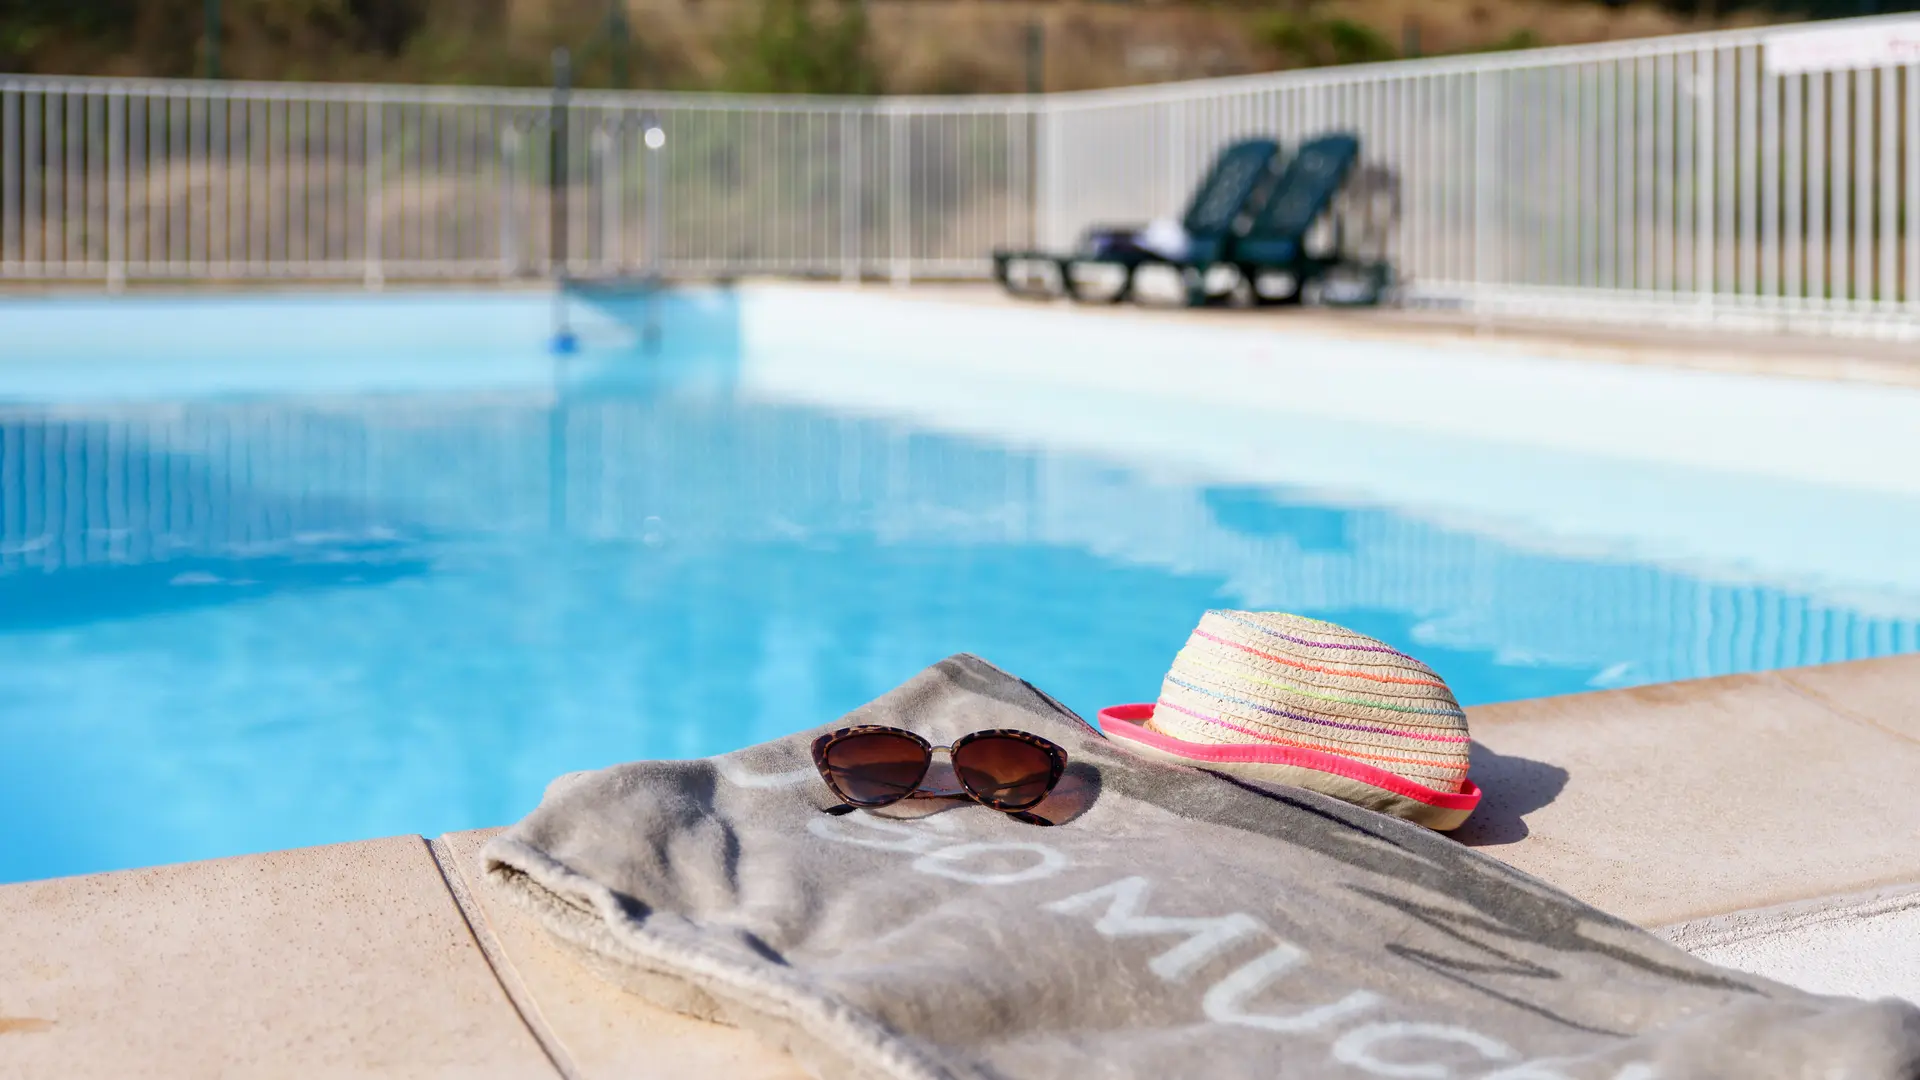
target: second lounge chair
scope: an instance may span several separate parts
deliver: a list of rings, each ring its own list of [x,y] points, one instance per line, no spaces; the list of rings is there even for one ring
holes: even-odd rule
[[[1322,256],[1307,251],[1307,233],[1331,206],[1359,159],[1360,140],[1350,133],[1334,133],[1313,138],[1300,146],[1242,232],[1233,238],[1230,258],[1259,304],[1291,304],[1301,302],[1306,285],[1344,262],[1336,239],[1335,250]],[[1263,297],[1258,287],[1261,277],[1281,274],[1291,279],[1290,291],[1273,300]],[[1368,270],[1370,275],[1384,270],[1384,264]]]

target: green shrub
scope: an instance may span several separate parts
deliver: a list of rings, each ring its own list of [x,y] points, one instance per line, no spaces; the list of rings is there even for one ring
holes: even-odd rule
[[[1399,54],[1384,36],[1370,26],[1343,17],[1323,17],[1309,12],[1302,14],[1281,13],[1269,16],[1258,31],[1264,44],[1279,54],[1289,67],[1308,67],[1375,62],[1395,59]]]
[[[761,0],[757,13],[735,31],[729,44],[723,89],[746,93],[867,94],[878,92],[877,75],[868,50],[868,26],[864,6],[854,0],[833,0],[823,5],[804,0]]]
[[[1383,35],[1369,26],[1346,18],[1331,18],[1322,23],[1323,32],[1337,64],[1379,62],[1397,58],[1397,51]]]
[[[1530,29],[1520,29],[1502,39],[1480,47],[1461,50],[1470,53],[1510,51],[1538,48],[1543,44],[1538,35]]]

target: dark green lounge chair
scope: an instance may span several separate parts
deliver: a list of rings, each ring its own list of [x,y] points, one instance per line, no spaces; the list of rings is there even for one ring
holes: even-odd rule
[[[1280,164],[1281,150],[1277,141],[1262,138],[1239,141],[1224,148],[1195,192],[1180,222],[1186,234],[1187,252],[1177,260],[1138,244],[1139,227],[1096,227],[1085,232],[1074,253],[1065,255],[1033,251],[994,251],[993,258],[994,277],[1014,295],[1048,297],[1064,294],[1077,301],[1099,299],[1118,304],[1132,297],[1135,271],[1149,263],[1198,269],[1201,281],[1207,268],[1226,263],[1234,229],[1250,211],[1249,201],[1266,188]],[[1088,296],[1073,272],[1079,267],[1110,266],[1121,269],[1122,282],[1112,294],[1097,298]],[[1051,267],[1058,276],[1059,290],[1035,288],[1012,276],[1017,263],[1040,263]]]
[[[1345,258],[1337,237],[1332,251],[1320,255],[1307,251],[1307,232],[1331,207],[1359,161],[1360,141],[1353,134],[1337,133],[1313,138],[1299,147],[1242,231],[1233,238],[1230,260],[1237,268],[1257,304],[1299,304],[1309,283],[1325,277],[1333,270],[1360,271],[1372,284],[1372,300],[1384,289],[1389,271],[1384,260],[1359,267]],[[1257,286],[1261,278],[1281,274],[1291,279],[1291,290],[1278,298],[1264,297]]]

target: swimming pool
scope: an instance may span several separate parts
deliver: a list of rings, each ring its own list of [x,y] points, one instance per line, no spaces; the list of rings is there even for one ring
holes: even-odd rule
[[[1920,649],[1920,494],[1907,457],[1920,395],[1882,388],[1705,377],[1138,317],[1016,311],[813,289],[766,288],[575,305],[585,346],[568,358],[547,353],[550,299],[533,292],[0,302],[0,815],[0,882],[375,836],[499,825],[525,813],[554,775],[640,757],[710,755],[836,717],[950,652],[973,651],[1081,709],[1149,698],[1205,606],[1279,608],[1332,619],[1395,643],[1435,665],[1468,704]]]

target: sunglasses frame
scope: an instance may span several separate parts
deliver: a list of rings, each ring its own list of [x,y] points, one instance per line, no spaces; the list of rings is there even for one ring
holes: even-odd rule
[[[841,813],[856,809],[876,809],[909,799],[965,797],[987,808],[1019,817],[1047,799],[1064,775],[1068,761],[1066,751],[1055,743],[1031,733],[1014,729],[985,729],[968,733],[943,746],[936,745],[914,732],[886,725],[861,725],[828,732],[816,738],[811,747],[816,768],[831,791],[847,804]],[[971,789],[957,768],[953,770],[962,790],[957,792],[926,792],[919,788],[931,766],[935,751],[946,751],[949,757],[973,741],[987,737],[1011,738],[1042,749],[1050,760],[1050,773],[1046,789],[1038,799],[1020,806],[1001,806],[982,798]],[[876,734],[903,737],[919,745],[925,754],[925,763],[913,789],[901,795],[880,801],[862,801],[851,798],[835,782],[827,762],[827,754],[835,743],[850,737]]]

